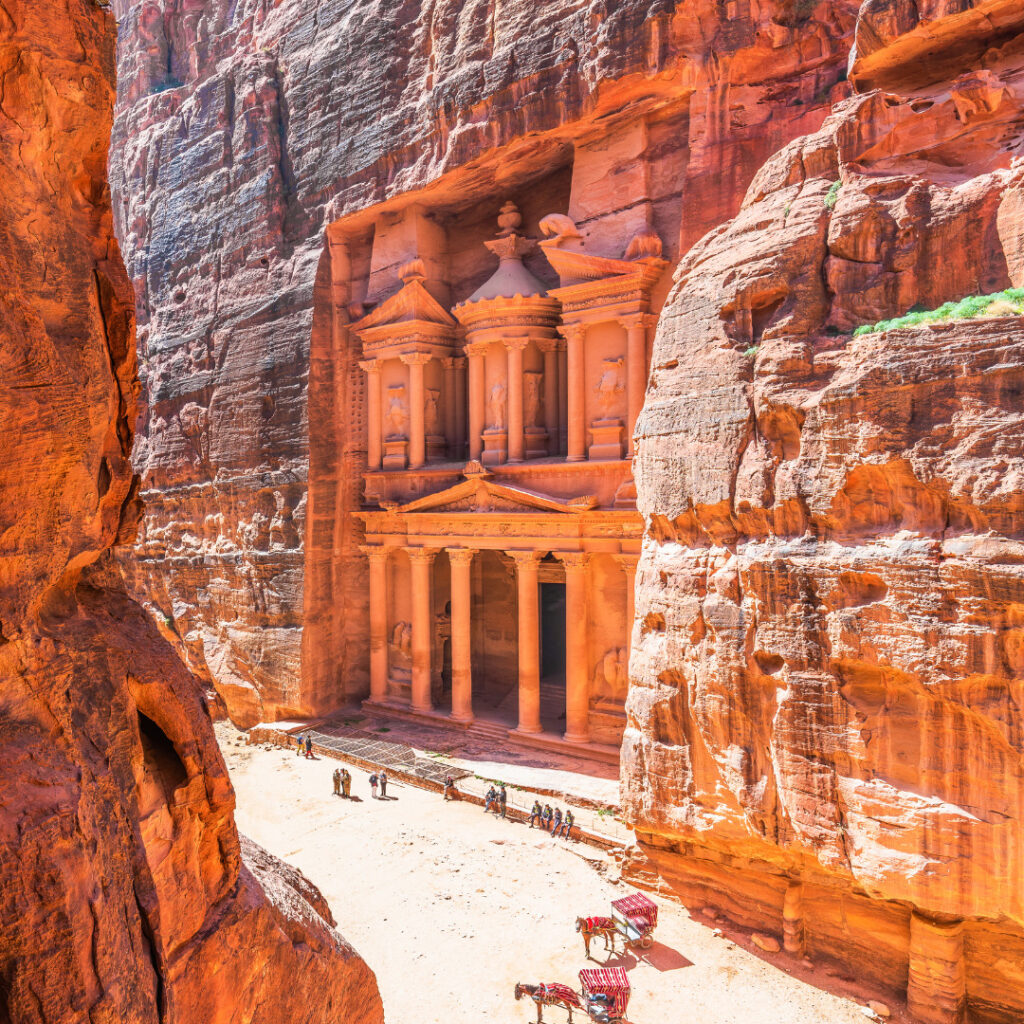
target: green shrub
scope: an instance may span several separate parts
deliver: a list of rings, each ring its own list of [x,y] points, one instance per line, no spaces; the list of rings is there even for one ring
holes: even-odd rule
[[[744,355],[749,358],[754,358],[757,354],[759,349],[759,345],[752,345],[745,350]]]
[[[948,321],[968,320],[984,315],[1024,315],[1024,288],[1011,288],[1000,292],[982,296],[968,296],[956,302],[948,301],[933,310],[927,311],[917,308],[899,317],[857,327],[853,333],[854,337],[886,331]]]
[[[842,187],[842,181],[836,180],[830,187],[825,197],[824,202],[825,207],[829,210],[833,210],[837,202],[840,191]]]

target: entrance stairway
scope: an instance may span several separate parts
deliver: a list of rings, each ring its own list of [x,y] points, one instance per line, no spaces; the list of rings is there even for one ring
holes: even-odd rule
[[[509,727],[504,723],[480,719],[476,719],[466,732],[467,737],[499,747],[507,744]]]

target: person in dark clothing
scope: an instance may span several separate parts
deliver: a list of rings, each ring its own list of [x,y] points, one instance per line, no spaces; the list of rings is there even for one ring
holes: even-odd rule
[[[498,795],[493,785],[487,791],[485,799],[484,811],[485,813],[491,810],[492,806],[496,804]]]
[[[444,801],[454,800],[456,797],[455,784],[453,778],[449,775],[445,777],[444,784]]]
[[[571,831],[574,824],[574,816],[571,811],[572,810],[567,809],[564,816],[561,831],[563,837],[567,839],[571,838]]]
[[[550,804],[546,804],[544,808],[541,820],[541,827],[546,831],[550,831],[551,824],[553,816],[553,812]]]
[[[530,815],[530,829],[534,827],[535,822],[543,829],[543,809],[539,800],[535,800]]]
[[[305,740],[306,758],[312,758],[312,742],[311,737],[307,735]]]
[[[386,797],[388,778],[386,770],[382,769],[378,779],[380,786],[380,795],[381,799],[387,798]]]
[[[499,789],[498,798],[500,817],[505,818],[507,809],[507,793],[506,788],[503,784]]]
[[[376,773],[372,773],[369,778],[369,782],[371,789],[371,794],[373,799],[377,799],[377,793],[378,777]]]
[[[560,808],[555,808],[551,824],[551,837],[553,840],[560,831],[562,820],[562,812]]]

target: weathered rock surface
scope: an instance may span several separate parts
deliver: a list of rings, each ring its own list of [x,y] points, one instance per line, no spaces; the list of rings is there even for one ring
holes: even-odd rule
[[[197,681],[185,668],[143,609],[126,597],[109,553],[116,542],[130,540],[138,517],[130,455],[138,393],[132,293],[113,236],[105,167],[115,89],[112,17],[87,0],[6,4],[0,11],[0,166],[3,172],[0,262],[0,407],[6,427],[0,487],[0,1020],[10,1024],[281,1021],[286,1019],[381,1021],[381,1005],[372,973],[337,933],[320,895],[303,878],[254,847],[241,847],[232,816],[234,797]]]
[[[147,507],[133,589],[153,608],[196,672],[215,685],[237,723],[330,709],[368,694],[367,580],[357,521],[365,464],[364,385],[345,326],[355,301],[349,282],[365,273],[341,246],[324,245],[328,226],[376,204],[416,195],[428,210],[449,207],[478,195],[501,201],[520,175],[563,165],[576,140],[600,136],[601,118],[671,99],[682,113],[681,135],[651,144],[679,154],[685,216],[666,247],[676,254],[733,213],[756,169],[781,144],[820,125],[831,98],[842,94],[857,1],[826,4],[640,0],[566,0],[545,3],[445,0],[432,4],[293,0],[219,0],[198,6],[185,0],[115,0],[121,20],[120,93],[111,162],[118,229],[136,291],[147,411],[136,456]]]
[[[853,81],[885,84],[841,103],[818,131],[786,146],[759,170],[735,219],[703,238],[684,258],[658,328],[637,463],[638,497],[649,527],[640,568],[622,780],[626,809],[663,873],[688,901],[717,904],[743,924],[785,936],[787,950],[840,958],[907,997],[911,1013],[920,1021],[1017,1021],[1024,1015],[1024,662],[1021,658],[1024,570],[1024,324],[1014,315],[851,337],[854,326],[1021,283],[1021,199],[1024,177],[1024,9],[1001,3],[914,4],[868,0],[861,13]],[[929,62],[903,62],[927,30]]]

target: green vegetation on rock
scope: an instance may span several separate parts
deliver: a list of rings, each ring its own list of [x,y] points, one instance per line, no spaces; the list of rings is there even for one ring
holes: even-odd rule
[[[840,191],[842,187],[842,181],[836,180],[830,187],[825,197],[824,202],[825,207],[829,210],[833,210],[837,202]]]
[[[858,327],[853,332],[854,336],[919,326],[924,324],[971,319],[981,316],[995,316],[1018,315],[1024,313],[1024,288],[1013,288],[983,296],[969,296],[956,302],[947,302],[932,311],[914,310],[902,316]]]

